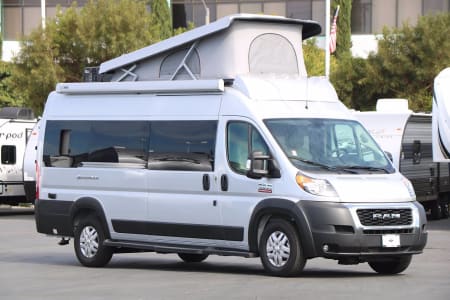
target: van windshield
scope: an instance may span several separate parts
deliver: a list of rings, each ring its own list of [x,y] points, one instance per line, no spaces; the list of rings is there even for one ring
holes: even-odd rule
[[[358,122],[350,120],[328,119],[320,119],[312,118],[310,119],[268,119],[264,121],[266,125],[283,150],[286,155],[297,168],[320,172],[326,171],[331,172],[341,172],[358,174],[365,173],[394,173],[394,168],[384,153],[365,129]]]

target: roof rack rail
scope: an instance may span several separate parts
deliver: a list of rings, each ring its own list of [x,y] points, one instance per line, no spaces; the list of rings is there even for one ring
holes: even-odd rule
[[[127,93],[146,94],[161,94],[188,93],[192,92],[203,93],[220,93],[224,91],[224,79],[215,79],[213,80],[198,80],[192,81],[188,80],[172,81],[134,81],[112,82],[99,82],[77,83],[58,83],[56,87],[56,92],[63,94],[123,94]]]

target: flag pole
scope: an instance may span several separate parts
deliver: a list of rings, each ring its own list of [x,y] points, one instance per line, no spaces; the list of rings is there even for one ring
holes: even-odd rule
[[[329,76],[330,70],[330,50],[329,46],[330,42],[330,15],[331,3],[330,5],[331,0],[326,0],[325,10],[326,8],[325,17],[325,75],[328,79]]]

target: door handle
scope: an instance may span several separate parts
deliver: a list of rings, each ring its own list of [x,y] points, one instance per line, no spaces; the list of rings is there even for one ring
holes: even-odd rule
[[[202,180],[203,186],[203,190],[205,191],[209,191],[210,189],[210,178],[208,174],[204,174]]]
[[[226,176],[225,174],[221,176],[221,190],[224,191],[228,191],[228,181],[227,174]]]

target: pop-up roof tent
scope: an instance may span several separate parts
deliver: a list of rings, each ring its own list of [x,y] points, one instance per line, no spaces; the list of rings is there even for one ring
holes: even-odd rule
[[[219,79],[234,79],[237,75],[248,74],[281,74],[307,76],[304,63],[302,49],[302,40],[321,33],[321,26],[316,22],[261,15],[238,14],[229,16],[207,25],[192,30],[152,45],[102,63],[98,72],[109,81],[141,81],[174,80]]]

